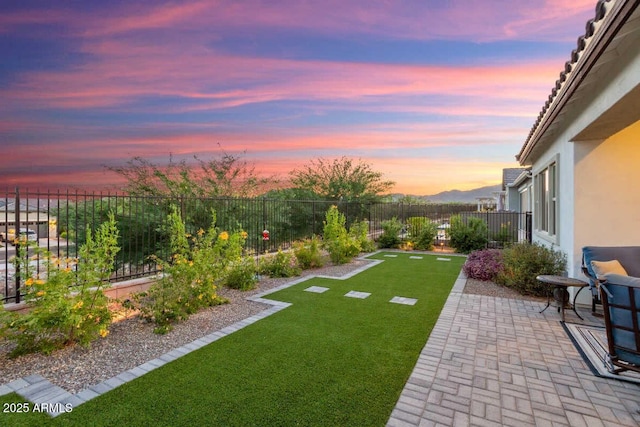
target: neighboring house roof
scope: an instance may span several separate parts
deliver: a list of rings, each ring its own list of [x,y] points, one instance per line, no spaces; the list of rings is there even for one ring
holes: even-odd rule
[[[507,187],[517,187],[526,182],[526,181],[531,179],[531,168],[523,168],[522,171],[511,183],[507,184]]]
[[[20,201],[20,211],[25,212],[25,211],[34,212],[40,211],[41,212],[47,212],[47,200],[29,200],[27,201]],[[15,201],[10,201],[4,206],[0,206],[0,211],[15,212],[16,205]]]
[[[502,190],[504,190],[518,178],[526,168],[503,168],[502,185]]]
[[[587,22],[585,35],[578,37],[577,47],[571,53],[570,60],[566,62],[562,71],[520,151],[516,156],[521,165],[528,165],[532,163],[531,156],[550,142],[554,133],[565,114],[565,110],[572,99],[580,96],[580,90],[603,77],[592,72],[596,64],[600,66],[617,59],[616,49],[623,41],[626,34],[634,32],[638,26],[637,10],[640,0],[598,0],[595,10],[595,17]],[[589,126],[572,140],[591,138],[599,136],[606,137],[622,129],[638,120],[638,108],[631,108],[639,103],[640,93],[640,84],[625,97],[625,102],[605,112],[595,125]],[[623,29],[627,24],[631,29]],[[631,47],[637,49],[637,45]]]

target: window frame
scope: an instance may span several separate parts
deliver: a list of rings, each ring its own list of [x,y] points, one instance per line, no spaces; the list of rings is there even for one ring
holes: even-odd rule
[[[553,243],[558,243],[559,225],[558,219],[559,215],[558,208],[559,210],[559,156],[557,155],[545,163],[533,175],[533,187],[534,231],[536,235],[544,239]]]

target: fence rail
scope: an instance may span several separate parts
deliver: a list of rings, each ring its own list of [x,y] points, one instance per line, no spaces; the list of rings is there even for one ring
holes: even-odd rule
[[[216,225],[224,231],[242,229],[248,233],[247,248],[255,253],[269,252],[290,247],[294,241],[322,234],[325,214],[331,205],[336,205],[346,218],[348,226],[355,221],[368,220],[371,234],[377,237],[382,231],[382,222],[395,217],[405,224],[412,217],[426,217],[438,224],[443,234],[451,215],[485,215],[492,235],[500,231],[512,241],[526,240],[525,217],[516,213],[498,218],[496,213],[474,213],[475,205],[439,204],[368,203],[315,200],[283,200],[259,198],[247,199],[221,198],[175,198],[139,196],[105,193],[55,192],[21,191],[17,190],[0,193],[0,275],[0,299],[5,302],[19,302],[23,294],[20,271],[16,271],[12,261],[16,249],[10,242],[15,237],[36,240],[38,246],[59,257],[76,257],[79,248],[85,240],[87,227],[93,230],[113,213],[119,226],[121,250],[116,261],[116,269],[111,280],[115,282],[156,274],[156,265],[149,257],[154,254],[165,258],[168,254],[168,238],[163,228],[164,222],[173,205],[179,210],[190,233],[195,233],[201,228],[206,230],[211,224],[213,210],[216,214]],[[269,230],[269,240],[263,239],[263,230]],[[33,259],[34,267],[38,268],[41,261]],[[509,231],[503,231],[507,222]]]

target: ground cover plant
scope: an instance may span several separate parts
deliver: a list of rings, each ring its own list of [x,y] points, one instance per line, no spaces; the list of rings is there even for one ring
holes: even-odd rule
[[[468,277],[471,278],[485,281],[494,280],[499,273],[503,270],[502,251],[498,249],[486,249],[475,251],[470,253],[463,267],[463,270]]]
[[[291,252],[286,252],[280,249],[274,254],[268,254],[259,259],[258,268],[258,273],[273,277],[291,277],[300,275],[302,270],[298,264],[295,254]]]
[[[20,425],[88,425],[138,425],[314,425],[381,425],[385,424],[437,319],[465,258],[452,256],[450,261],[438,261],[436,256],[426,255],[421,259],[411,259],[408,254],[394,253],[395,259],[379,253],[371,256],[383,262],[346,280],[314,278],[267,296],[271,299],[293,303],[289,307],[75,408],[70,412],[49,421],[44,415],[35,419],[9,414],[6,421]],[[415,306],[393,304],[388,301],[395,296],[418,298]],[[343,295],[352,290],[372,293],[367,299],[348,298]],[[311,286],[322,286],[330,289],[321,294],[304,291]],[[16,399],[16,395],[0,398],[0,403]]]

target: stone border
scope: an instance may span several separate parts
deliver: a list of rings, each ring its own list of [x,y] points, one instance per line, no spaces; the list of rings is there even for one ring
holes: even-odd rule
[[[249,300],[272,306],[263,311],[168,352],[143,364],[123,372],[116,376],[82,390],[75,394],[70,393],[59,386],[53,384],[40,375],[32,375],[12,381],[0,387],[0,396],[14,392],[34,404],[53,417],[72,411],[74,407],[112,390],[153,370],[205,346],[284,309],[292,304],[263,298],[268,295],[293,286],[313,278],[323,278],[337,280],[346,280],[362,272],[383,262],[383,260],[374,260],[366,258],[383,251],[377,251],[356,258],[369,263],[342,276],[314,275],[305,276],[274,288],[247,298]]]

